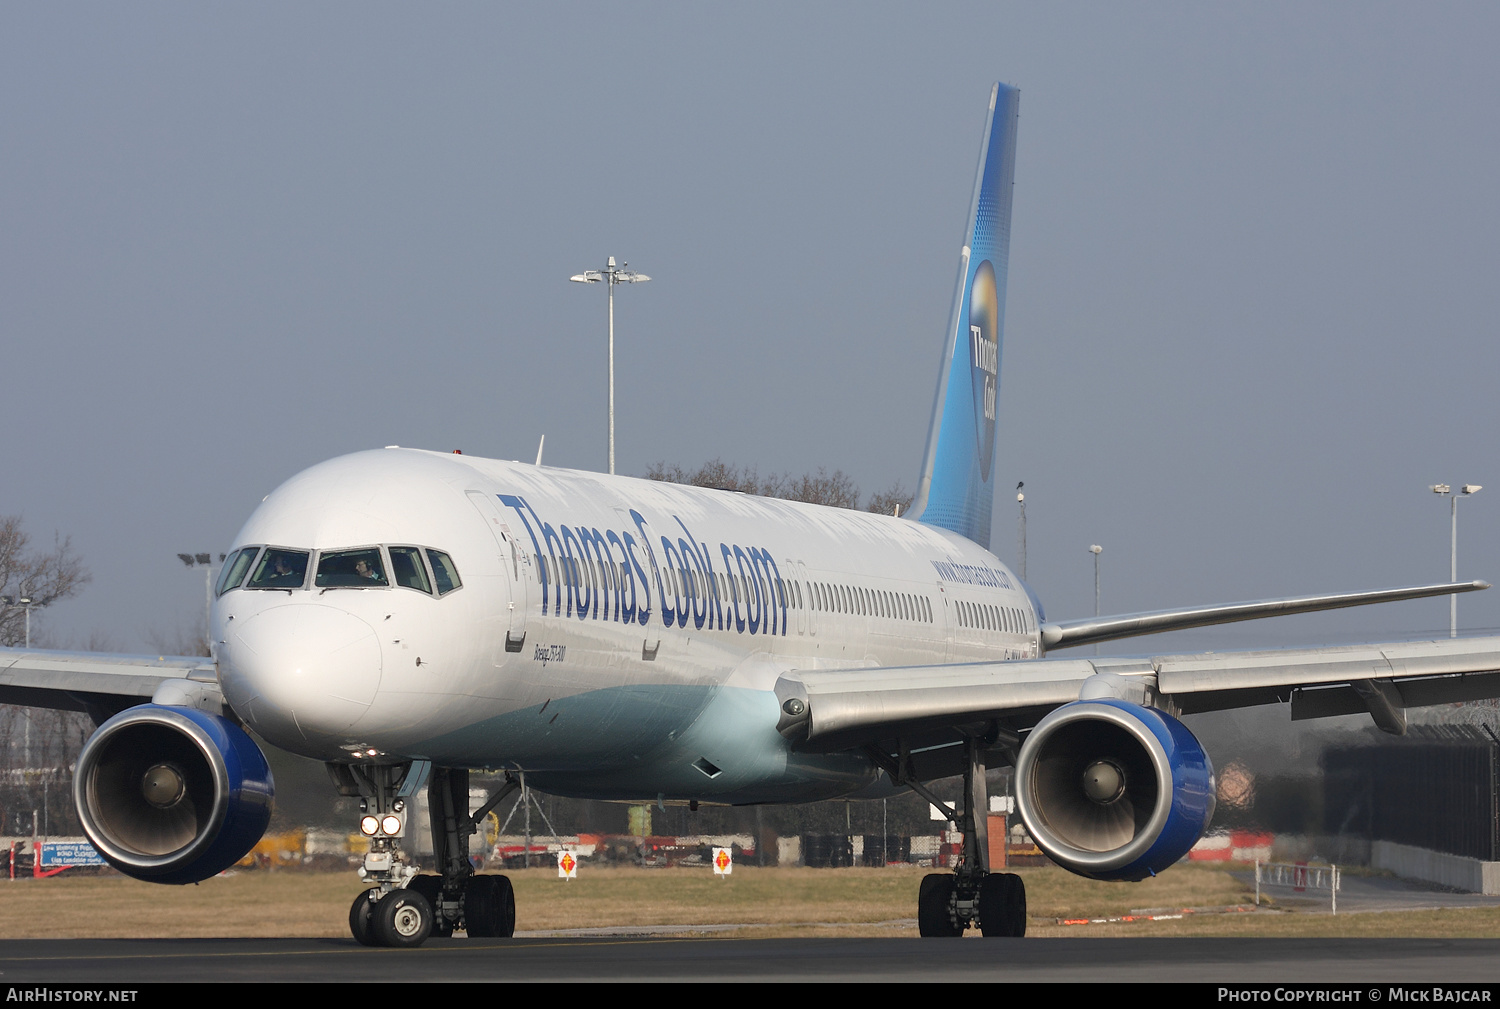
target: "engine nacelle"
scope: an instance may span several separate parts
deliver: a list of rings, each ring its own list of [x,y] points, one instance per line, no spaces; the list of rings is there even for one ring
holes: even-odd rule
[[[183,884],[207,879],[237,862],[258,842],[270,821],[274,782],[264,754],[243,730],[221,716],[190,707],[147,704],[125,710],[100,726],[81,751],[74,780],[74,799],[85,833],[102,856],[118,870],[137,879],[168,884]]]
[[[1207,828],[1215,807],[1215,785],[1212,764],[1199,742],[1179,720],[1159,710],[1120,700],[1080,700],[1051,711],[1029,734],[1018,755],[1016,774],[1018,811],[1035,842],[1053,861],[1078,874],[1102,880],[1138,880],[1168,867],[1185,855]]]

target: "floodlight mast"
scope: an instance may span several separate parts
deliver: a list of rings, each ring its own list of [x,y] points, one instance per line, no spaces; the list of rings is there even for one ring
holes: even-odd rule
[[[1095,614],[1096,620],[1100,615],[1100,579],[1099,562],[1103,547],[1097,544],[1088,546],[1088,551],[1093,555],[1094,565],[1095,597]],[[1095,655],[1100,654],[1097,642],[1095,648]]]
[[[178,553],[177,557],[189,568],[196,566],[203,566],[205,577],[205,640],[204,645],[208,655],[212,656],[212,623],[211,616],[214,563],[212,553],[203,553]],[[222,565],[226,558],[225,553],[219,553],[218,562]]]
[[[570,277],[571,282],[590,283],[608,282],[608,474],[615,475],[615,429],[614,328],[613,290],[616,285],[622,283],[637,283],[649,281],[650,277],[627,269],[629,263],[622,263],[617,267],[615,257],[609,256],[605,270],[592,270]]]
[[[46,607],[57,597],[49,596],[38,599],[29,595],[17,596],[7,595],[0,597],[0,603],[8,607],[18,607],[24,609],[25,618],[24,647],[30,649],[31,619],[32,610]]]
[[[1450,581],[1456,581],[1457,564],[1456,560],[1457,514],[1457,502],[1459,498],[1471,496],[1482,489],[1482,485],[1474,484],[1464,484],[1455,494],[1449,484],[1439,483],[1428,487],[1432,492],[1441,496],[1449,496],[1451,501],[1450,577]],[[1450,594],[1450,638],[1456,638],[1456,594]]]

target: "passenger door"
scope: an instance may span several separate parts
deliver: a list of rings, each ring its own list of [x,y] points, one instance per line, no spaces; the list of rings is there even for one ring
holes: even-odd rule
[[[493,495],[479,491],[470,490],[466,493],[493,536],[497,546],[502,566],[510,576],[511,595],[507,625],[506,651],[520,652],[526,636],[526,619],[529,596],[531,558],[520,549],[516,538],[506,521]]]

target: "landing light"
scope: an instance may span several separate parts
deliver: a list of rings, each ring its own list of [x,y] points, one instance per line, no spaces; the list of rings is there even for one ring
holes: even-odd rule
[[[401,830],[401,821],[399,817],[393,814],[389,814],[382,818],[380,825],[382,830],[385,834],[393,836],[399,834]]]
[[[378,832],[380,824],[379,818],[373,815],[366,815],[361,818],[360,823],[361,832],[367,836],[373,836]]]

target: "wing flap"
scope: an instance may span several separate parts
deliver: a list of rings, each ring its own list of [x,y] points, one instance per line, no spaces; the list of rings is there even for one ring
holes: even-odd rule
[[[1051,708],[1077,698],[1085,678],[1096,672],[1087,660],[1059,660],[818,671],[792,671],[778,680],[777,691],[783,714],[779,730],[813,738],[859,734],[874,726],[914,727],[935,722],[956,723],[987,720],[1018,708]],[[792,700],[802,701],[800,713]]]
[[[1500,670],[1500,637],[1482,637],[1256,652],[1208,654],[1152,658],[1160,692],[1171,695],[1210,691],[1249,690],[1352,682],[1360,680],[1439,676]]]
[[[1013,732],[1025,730],[1050,709],[1085,696],[1116,696],[1193,713],[1292,700],[1294,718],[1369,712],[1383,728],[1398,732],[1407,707],[1500,696],[1500,636],[1252,652],[1122,658],[1045,659],[969,664],[787,672],[775,684],[782,714],[777,728],[785,737],[822,748],[850,747],[920,732],[930,739],[942,727],[953,737],[972,731],[976,724],[993,723]]]

